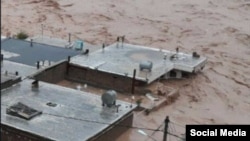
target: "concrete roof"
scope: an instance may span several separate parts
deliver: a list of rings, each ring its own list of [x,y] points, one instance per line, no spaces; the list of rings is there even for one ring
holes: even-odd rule
[[[173,69],[178,69],[183,71],[192,72],[196,66],[200,65],[206,62],[206,58],[204,57],[197,58],[193,58],[191,54],[178,53],[176,59],[170,59],[170,55],[171,56],[177,53],[166,50],[163,50],[141,46],[128,44],[124,44],[122,48],[119,44],[118,48],[116,43],[106,47],[103,51],[103,49],[98,50],[88,55],[79,55],[72,58],[70,63],[80,66],[92,69],[97,69],[100,71],[107,72],[115,74],[123,75],[127,74],[128,77],[133,77],[133,70],[136,69],[137,71],[136,79],[139,80],[145,81],[149,83],[155,80],[168,72]],[[153,62],[153,67],[151,72],[140,71],[139,66],[141,61],[149,61]],[[165,55],[168,57],[164,60]]]
[[[121,104],[118,114],[115,108],[103,108],[100,96],[95,95],[88,93],[43,82],[39,82],[39,90],[31,90],[31,84],[33,80],[26,79],[17,85],[7,89],[3,90],[1,94],[1,123],[15,128],[21,130],[25,131],[54,140],[67,141],[81,141],[86,140],[94,136],[105,129],[109,127],[109,125],[117,121],[130,112],[135,108],[135,104],[131,109],[129,103],[117,100],[117,104]],[[30,120],[26,120],[21,118],[9,115],[6,114],[6,108],[18,102],[20,102],[32,108],[43,112],[42,114],[37,116]],[[54,107],[46,105],[49,101],[58,105]],[[90,122],[88,121],[96,121],[100,123]],[[109,124],[99,124],[101,123],[108,123]]]
[[[8,70],[8,73],[15,75],[16,70],[17,71],[19,76],[22,76],[20,77],[24,78],[28,76],[33,74],[38,71],[36,68],[37,67],[30,66],[23,64],[18,63],[6,60],[3,60],[2,64],[1,65],[1,74],[4,74],[6,70],[7,72]]]
[[[11,80],[18,78],[14,75],[2,75],[1,73],[1,84],[6,82],[10,80]]]
[[[25,40],[30,41],[30,39],[33,39],[34,42],[44,44],[50,45],[60,47],[66,48],[64,47],[67,46],[69,44],[68,41],[62,39],[49,37],[47,36],[36,36],[32,37]]]
[[[1,42],[1,49],[4,55],[6,54],[4,53],[9,53],[7,54],[8,58],[4,57],[5,59],[16,62],[32,66],[36,66],[36,62],[39,61],[48,60],[53,62],[57,62],[62,60],[67,59],[67,56],[74,56],[78,54],[80,54],[80,52],[75,51],[75,50],[63,48],[58,47],[44,44],[37,43],[33,43],[33,44],[32,48],[29,41],[21,40],[10,38],[11,39],[6,39],[2,41]],[[13,56],[9,56],[10,53],[14,54]]]
[[[77,40],[72,40],[70,45],[68,41],[63,39],[50,37],[46,36],[35,36],[33,37],[32,37],[26,40],[29,41],[31,40],[29,39],[33,39],[33,41],[37,43],[46,44],[59,47],[65,48],[67,48],[65,47],[70,48],[67,46],[72,45],[74,46],[75,41],[79,41]],[[83,42],[83,50],[87,49],[91,52],[95,51],[101,48],[101,44],[100,46],[92,45],[84,41]],[[71,47],[71,49],[74,49],[74,47]]]

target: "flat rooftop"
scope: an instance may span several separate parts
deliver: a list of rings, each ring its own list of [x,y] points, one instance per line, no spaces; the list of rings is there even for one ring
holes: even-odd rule
[[[115,108],[102,107],[101,97],[99,96],[84,92],[43,82],[39,82],[39,90],[31,90],[31,84],[34,80],[27,79],[14,86],[10,89],[6,89],[1,92],[1,123],[8,126],[37,135],[53,140],[68,141],[81,141],[86,140],[96,135],[111,125],[108,125],[117,121],[130,112],[135,108],[135,104],[131,109],[129,103],[117,100],[117,104],[121,104],[118,114]],[[18,117],[6,114],[6,108],[19,102],[20,102],[32,108],[42,112],[42,114],[35,117],[30,120],[26,120]],[[54,107],[48,106],[47,103],[50,102],[58,105]]]
[[[185,54],[180,52],[176,54],[176,52],[171,51],[152,48],[136,45],[124,44],[122,48],[121,44],[117,47],[116,43],[96,51],[87,55],[78,55],[72,58],[70,62],[72,64],[83,67],[92,69],[96,69],[100,71],[121,75],[125,75],[132,78],[133,76],[133,71],[135,68],[137,72],[136,79],[150,83],[155,80],[161,76],[174,69],[178,69],[179,70],[188,72],[192,72],[196,67],[205,63],[207,59],[205,57],[193,58],[191,54]],[[139,64],[143,61],[151,61],[153,64],[152,71],[150,72],[144,71],[140,71]],[[175,59],[170,59],[172,55],[176,55]],[[166,59],[163,58],[166,56]]]
[[[1,41],[1,51],[4,56],[4,59],[32,66],[36,66],[36,62],[39,61],[43,61],[47,60],[53,62],[51,63],[56,62],[67,59],[68,56],[74,56],[80,54],[80,52],[75,50],[58,47],[50,45],[37,43],[33,42],[33,44],[31,47],[31,43],[28,41],[10,38]]]
[[[22,76],[20,77],[24,78],[37,72],[38,70],[37,71],[36,67],[30,66],[27,65],[14,62],[13,61],[3,60],[2,64],[1,65],[1,74],[5,74],[6,70],[8,73],[9,74],[15,75],[16,70],[18,72],[18,76]]]
[[[37,43],[46,44],[59,47],[65,48],[69,48],[69,45],[73,45],[74,44],[76,40],[71,40],[71,43],[70,43],[66,40],[61,39],[57,38],[50,37],[46,36],[36,36],[32,37],[26,40],[29,41],[31,40],[29,39],[33,39],[33,41]],[[88,49],[89,49],[90,52],[92,52],[96,50],[101,48],[101,46],[98,46],[92,45],[83,41],[83,50]],[[73,49],[74,49],[74,47],[70,48]]]
[[[36,36],[32,37],[28,39],[25,40],[30,41],[30,39],[33,39],[34,42],[44,44],[50,45],[54,46],[61,47],[65,48],[69,43],[68,41],[62,39],[49,37],[47,36]]]

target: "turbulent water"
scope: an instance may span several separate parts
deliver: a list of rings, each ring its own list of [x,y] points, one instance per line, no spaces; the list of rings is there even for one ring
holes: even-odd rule
[[[126,42],[160,48],[173,50],[179,45],[180,51],[187,52],[191,52],[195,51],[208,58],[208,63],[203,71],[198,75],[186,80],[179,80],[161,81],[162,84],[180,88],[180,96],[175,102],[147,116],[135,116],[134,125],[156,128],[164,121],[165,116],[169,115],[172,120],[183,125],[187,123],[215,123],[230,124],[235,123],[250,124],[250,25],[250,0],[154,0],[107,0],[103,1],[97,0],[26,0],[19,1],[15,0],[2,0],[2,14],[1,16],[2,24],[1,28],[4,35],[13,35],[21,31],[25,31],[31,35],[41,34],[41,24],[45,24],[44,31],[45,35],[67,39],[68,32],[73,34],[74,38],[79,38],[93,44],[111,43],[115,41],[117,36],[122,35],[126,35]],[[147,137],[140,134],[135,130],[129,130],[118,140],[145,140]],[[162,133],[156,133],[152,136],[160,141],[162,137]]]

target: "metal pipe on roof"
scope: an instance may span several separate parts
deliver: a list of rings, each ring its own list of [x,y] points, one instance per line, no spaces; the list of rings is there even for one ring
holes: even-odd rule
[[[117,43],[116,45],[117,49],[119,47],[119,43],[120,37],[118,35],[117,39]]]
[[[37,69],[41,68],[40,67],[40,64],[38,60],[37,62]]]
[[[71,56],[68,56],[68,60],[66,61],[70,62]]]
[[[176,53],[180,52],[179,51],[179,47],[176,48]]]
[[[104,52],[105,46],[104,42],[102,45],[102,52]]]
[[[134,94],[135,84],[136,70],[137,69],[134,69],[132,82],[132,86],[131,93]]]
[[[32,48],[33,44],[33,39],[30,39],[30,45]]]
[[[71,33],[68,34],[69,36],[68,42],[71,43]]]
[[[123,48],[123,44],[125,40],[125,36],[124,34],[121,38],[122,42],[122,46]]]

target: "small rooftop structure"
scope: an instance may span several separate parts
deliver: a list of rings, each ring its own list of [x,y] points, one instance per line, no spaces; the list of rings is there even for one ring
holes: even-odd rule
[[[137,71],[135,79],[149,83],[155,80],[164,75],[172,70],[178,70],[191,73],[194,73],[202,69],[205,65],[207,58],[195,55],[194,57],[192,53],[188,54],[178,52],[158,49],[141,46],[137,45],[125,44],[125,43],[121,46],[115,43],[102,49],[96,51],[87,55],[80,55],[73,57],[70,62],[71,64],[90,69],[113,74],[130,77],[131,79],[133,76],[133,70],[136,69]],[[149,71],[142,69],[144,67],[149,68]],[[152,62],[150,63],[143,64],[143,62]]]
[[[36,62],[39,61],[46,61],[46,60],[53,63],[53,62],[57,62],[62,60],[66,60],[68,56],[74,56],[81,53],[74,50],[64,48],[60,48],[55,46],[37,43],[30,41],[21,40],[10,38],[1,41],[1,49],[3,56],[4,54],[4,59],[24,64],[32,66],[36,66]]]
[[[119,111],[115,108],[102,107],[101,97],[93,94],[59,86],[42,82],[40,82],[36,91],[31,88],[31,83],[35,80],[25,79],[20,84],[4,90],[2,90],[1,97],[1,126],[6,127],[11,127],[11,130],[15,130],[46,138],[46,140],[75,141],[79,141],[88,140],[100,134],[104,133],[122,120],[129,114],[132,114],[133,109],[137,106],[133,104],[131,108],[129,103],[118,100],[115,102],[119,105]],[[7,114],[11,106],[16,105],[16,103],[21,103],[21,107],[25,107],[31,109],[35,109],[34,113],[38,112],[41,115],[33,116],[33,118],[29,120],[24,119],[20,117]],[[30,117],[26,114],[21,114],[21,116]],[[10,134],[10,130],[8,130],[8,134]]]
[[[40,111],[34,110],[36,109],[31,108],[26,105],[22,103],[19,102],[11,106],[6,109],[6,113],[10,115],[19,117],[24,119],[29,120],[38,115],[42,114],[42,112]]]

